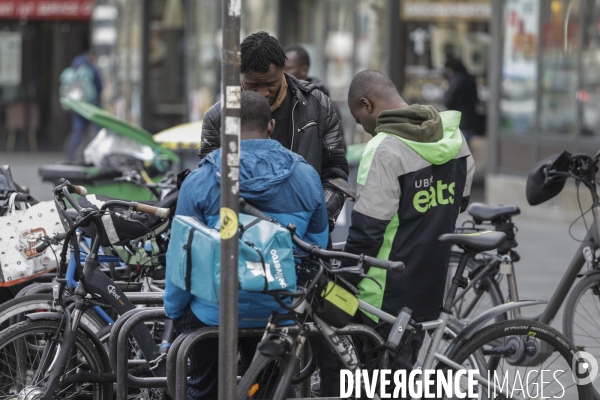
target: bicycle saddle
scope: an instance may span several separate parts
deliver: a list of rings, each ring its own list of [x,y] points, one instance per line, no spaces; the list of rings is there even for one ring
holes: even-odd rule
[[[504,206],[500,205],[491,205],[480,203],[473,203],[468,207],[467,211],[473,218],[475,223],[480,224],[486,221],[493,221],[499,218],[504,216],[508,217],[520,214],[520,210],[517,206],[513,205],[508,205]]]
[[[486,231],[482,232],[465,234],[443,234],[438,239],[439,242],[454,244],[462,248],[465,248],[479,252],[492,250],[497,248],[505,242],[507,238],[505,233],[492,231]]]

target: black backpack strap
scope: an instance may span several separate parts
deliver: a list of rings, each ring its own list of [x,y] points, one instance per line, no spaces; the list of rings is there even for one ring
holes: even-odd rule
[[[194,234],[195,229],[190,229],[188,240],[187,244],[183,246],[183,249],[187,251],[186,270],[185,280],[186,288],[186,292],[191,292],[191,284],[192,262],[192,245]]]
[[[239,239],[241,240],[245,231],[246,231],[257,224],[262,220],[258,218],[255,219],[255,220],[244,226],[245,225],[240,224],[239,229]]]
[[[265,282],[263,292],[267,292],[268,288],[267,269],[267,268],[264,257],[262,253],[259,249],[255,247],[253,243],[251,242],[246,241],[245,243],[249,246],[256,251],[260,258],[263,268]],[[253,221],[253,225],[255,222],[257,221]]]

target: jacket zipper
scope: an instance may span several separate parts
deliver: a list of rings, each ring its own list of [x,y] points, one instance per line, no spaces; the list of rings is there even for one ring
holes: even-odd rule
[[[315,121],[310,121],[302,127],[297,130],[298,134],[299,133],[309,128],[309,127],[317,125],[317,122]]]
[[[295,151],[293,149],[295,134],[295,130],[294,115],[294,111],[298,102],[298,100],[297,99],[293,106],[292,113],[292,140],[290,148],[291,151]]]

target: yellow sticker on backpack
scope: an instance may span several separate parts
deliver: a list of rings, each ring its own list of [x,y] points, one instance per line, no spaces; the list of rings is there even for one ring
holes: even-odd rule
[[[238,230],[238,217],[236,213],[230,208],[222,207],[220,210],[220,230],[221,238],[226,240],[234,237]]]

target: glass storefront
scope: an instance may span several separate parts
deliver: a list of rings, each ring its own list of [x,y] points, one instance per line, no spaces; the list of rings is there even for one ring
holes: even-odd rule
[[[583,13],[583,40],[580,61],[581,75],[580,88],[578,92],[577,97],[580,107],[581,122],[580,123],[581,135],[588,136],[595,136],[600,137],[600,1],[596,0],[585,0],[582,7],[587,11]]]
[[[504,18],[500,21],[503,37],[495,38],[495,43],[502,46],[501,61],[502,65],[499,86],[499,133],[494,140],[497,161],[494,168],[500,171],[523,173],[536,161],[561,150],[592,153],[600,148],[600,53],[600,0],[500,0],[504,10]]]
[[[63,20],[57,15],[56,20],[12,19],[0,20],[0,131],[0,149],[11,151],[47,149],[56,151],[61,150],[70,130],[71,114],[62,109],[59,100],[59,78],[62,71],[70,65],[74,57],[89,49],[89,35],[90,31],[89,16],[87,21],[77,21]]]
[[[489,23],[491,12],[491,1],[480,0],[450,1],[418,0],[404,0],[401,9],[403,55],[402,66],[404,74],[402,95],[409,105],[415,103],[432,105],[441,110],[446,110],[443,100],[448,83],[444,74],[446,61],[453,58],[462,61],[468,73],[475,78],[478,90],[478,99],[476,108],[474,132],[478,135],[485,135],[486,104],[488,96],[487,74],[488,70],[488,55],[491,38],[489,34]]]

